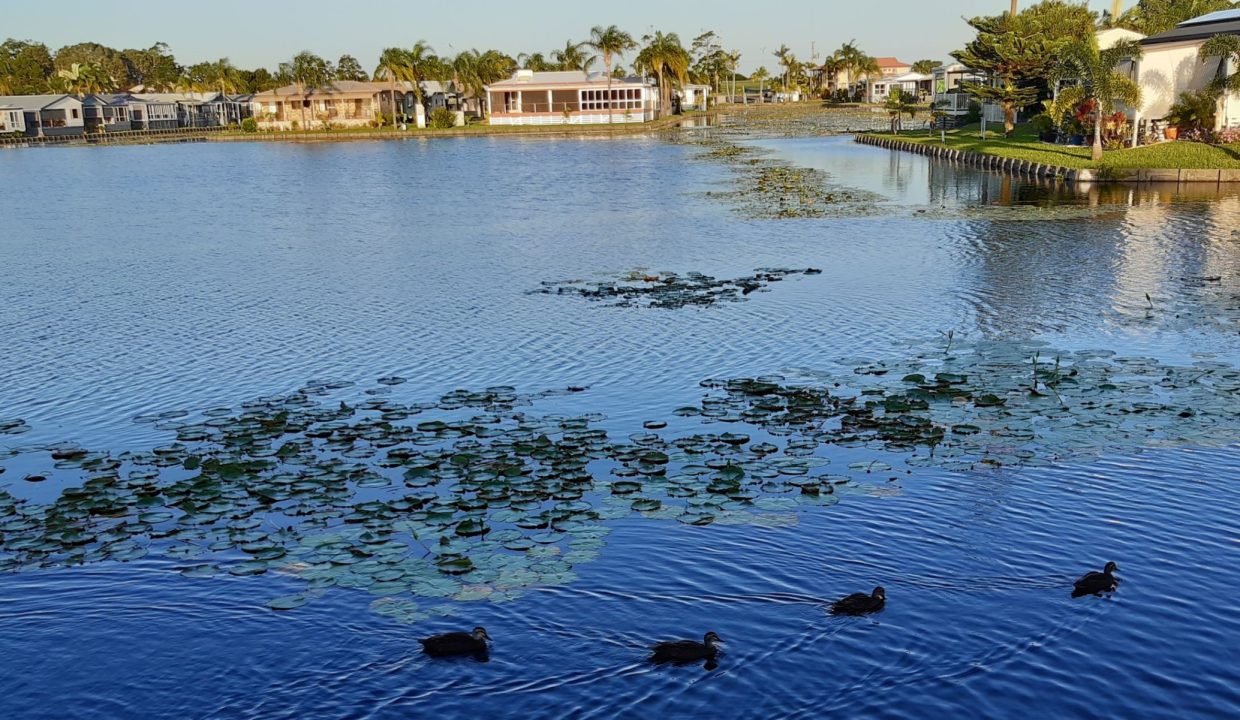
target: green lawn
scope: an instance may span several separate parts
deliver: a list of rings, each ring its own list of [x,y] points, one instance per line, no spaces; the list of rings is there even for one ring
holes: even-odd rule
[[[1101,164],[1091,161],[1091,148],[1061,146],[1040,142],[1029,125],[1018,125],[1011,139],[1003,137],[1001,127],[997,133],[992,129],[984,140],[979,137],[979,126],[975,124],[947,132],[946,146],[954,149],[988,154],[1075,169],[1104,167],[1116,169],[1240,169],[1240,143],[1218,146],[1179,141],[1106,152]],[[924,131],[903,132],[898,136],[887,133],[872,133],[875,137],[891,138],[914,142],[942,145],[938,130],[930,136]]]

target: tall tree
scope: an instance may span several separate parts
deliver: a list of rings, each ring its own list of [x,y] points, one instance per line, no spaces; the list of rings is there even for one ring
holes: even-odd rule
[[[374,73],[374,81],[386,80],[389,84],[389,90],[392,112],[391,124],[394,129],[396,125],[396,85],[398,81],[408,80],[411,73],[411,63],[406,50],[393,47],[384,49],[380,55],[379,64]],[[421,102],[422,90],[414,81],[414,91]]]
[[[167,43],[158,42],[148,49],[126,49],[120,54],[126,66],[130,80],[150,91],[168,90],[175,86],[182,72]]]
[[[790,84],[790,71],[791,62],[794,57],[791,50],[786,44],[782,44],[779,48],[772,53],[780,66],[784,68],[783,79],[783,87],[786,92]]]
[[[568,40],[562,49],[557,50],[552,53],[552,58],[557,65],[559,70],[570,71],[586,71],[594,59],[586,51],[587,43],[578,43]]]
[[[75,63],[68,68],[57,71],[57,75],[65,91],[81,98],[87,95],[114,89],[115,80],[108,75],[106,69],[101,65],[90,63],[85,64]]]
[[[1073,79],[1077,84],[1059,91],[1061,96],[1068,95],[1067,104],[1078,105],[1083,102],[1092,103],[1094,120],[1093,160],[1100,161],[1103,156],[1103,116],[1114,111],[1117,102],[1132,107],[1140,104],[1141,88],[1132,78],[1116,69],[1121,61],[1127,58],[1137,59],[1141,57],[1141,45],[1131,41],[1121,41],[1102,51],[1094,34],[1087,34],[1063,49],[1052,79]]]
[[[770,78],[770,72],[763,66],[759,66],[750,76],[751,80],[757,80],[759,83],[759,104],[765,103],[765,81]]]
[[[693,62],[690,75],[696,76],[697,81],[709,83],[715,91],[720,91],[720,77],[726,70],[726,54],[715,31],[707,31],[694,38],[691,44],[690,51]]]
[[[300,107],[301,125],[302,129],[307,128],[305,110],[309,102],[309,94],[315,90],[333,87],[334,70],[330,62],[308,51],[302,51],[293,57],[291,61],[281,64],[279,72],[297,87],[297,93],[301,98]]]
[[[369,77],[362,67],[359,61],[353,55],[345,54],[340,57],[336,65],[335,79],[343,81],[367,81]]]
[[[518,55],[518,63],[522,68],[537,72],[551,71],[561,69],[558,63],[547,60],[546,56],[540,52],[524,53]]]
[[[49,78],[54,71],[53,59],[46,45],[29,41],[21,41],[14,39],[9,39],[0,45],[0,94],[16,95],[41,93],[49,89]]]
[[[1238,8],[1240,4],[1231,0],[1139,0],[1136,6],[1119,17],[1118,24],[1148,35],[1152,35],[1164,32],[1187,20],[1213,12]]]
[[[635,58],[635,66],[645,73],[652,74],[657,78],[660,100],[660,113],[665,116],[671,113],[673,81],[683,86],[687,81],[691,58],[688,51],[684,48],[677,34],[657,31],[653,34],[643,37],[644,46]]]
[[[81,43],[60,48],[55,54],[54,65],[56,70],[68,70],[75,63],[82,66],[89,65],[98,65],[107,76],[115,80],[116,84],[126,87],[134,84],[134,80],[130,75],[124,58],[121,53],[113,48],[96,43]]]
[[[602,55],[607,75],[608,119],[609,123],[613,122],[612,75],[613,60],[636,48],[637,44],[629,34],[620,30],[615,24],[607,27],[597,26],[591,30],[591,39],[587,41],[587,45]]]
[[[1046,55],[1045,37],[1040,23],[1033,21],[1024,13],[1014,16],[1006,14],[999,16],[973,18],[967,22],[978,34],[963,50],[951,53],[954,59],[986,77],[986,81],[965,83],[965,90],[983,102],[991,100],[1003,108],[1005,133],[1009,137],[1014,130],[1017,113],[1039,97],[1038,87],[1031,81],[1049,74],[1048,63],[1053,63],[1053,58]]]
[[[931,74],[935,68],[941,64],[938,61],[929,59],[924,59],[916,61],[912,64],[911,69],[912,72],[920,74]]]

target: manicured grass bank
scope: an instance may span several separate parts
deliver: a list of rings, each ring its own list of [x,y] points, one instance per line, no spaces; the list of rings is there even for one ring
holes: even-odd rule
[[[1090,148],[1061,146],[1040,142],[1028,125],[1018,126],[1013,138],[1004,138],[1001,132],[990,131],[985,140],[979,138],[979,127],[974,125],[948,131],[946,145],[941,141],[939,131],[929,135],[924,131],[907,132],[897,135],[886,133],[870,133],[872,137],[927,144],[961,151],[978,153],[1073,169],[1104,169],[1125,170],[1148,169],[1209,169],[1240,170],[1240,143],[1218,146],[1181,141],[1106,152],[1101,163],[1092,162]]]

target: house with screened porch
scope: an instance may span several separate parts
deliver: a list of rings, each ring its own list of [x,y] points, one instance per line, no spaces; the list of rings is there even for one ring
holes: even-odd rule
[[[490,113],[490,122],[494,125],[527,125],[637,123],[652,121],[658,117],[658,91],[654,83],[639,77],[615,78],[609,80],[605,73],[574,71],[540,72],[519,69],[512,78],[485,87]]]

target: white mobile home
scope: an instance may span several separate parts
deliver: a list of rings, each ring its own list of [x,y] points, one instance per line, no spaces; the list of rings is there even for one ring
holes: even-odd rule
[[[633,77],[608,79],[605,73],[574,71],[539,72],[519,70],[512,78],[486,87],[492,125],[527,125],[641,123],[656,120],[658,113],[658,89],[646,79]]]
[[[20,107],[13,105],[7,105],[0,102],[0,135],[13,134],[25,134],[25,129],[24,113]]]
[[[24,134],[28,136],[54,136],[79,135],[84,132],[84,115],[82,102],[73,96],[65,94],[49,95],[0,96],[0,105],[9,108],[6,112],[6,117],[15,111],[20,111],[23,117],[22,121]]]
[[[1143,120],[1159,120],[1167,116],[1172,106],[1182,93],[1203,90],[1222,73],[1234,73],[1239,69],[1216,58],[1202,58],[1199,48],[1214,35],[1240,35],[1240,9],[1209,14],[1189,20],[1168,31],[1141,40],[1143,55],[1133,66],[1133,74],[1142,90],[1142,105],[1134,114],[1134,129]],[[1229,93],[1220,97],[1215,128],[1240,127],[1240,93]]]

